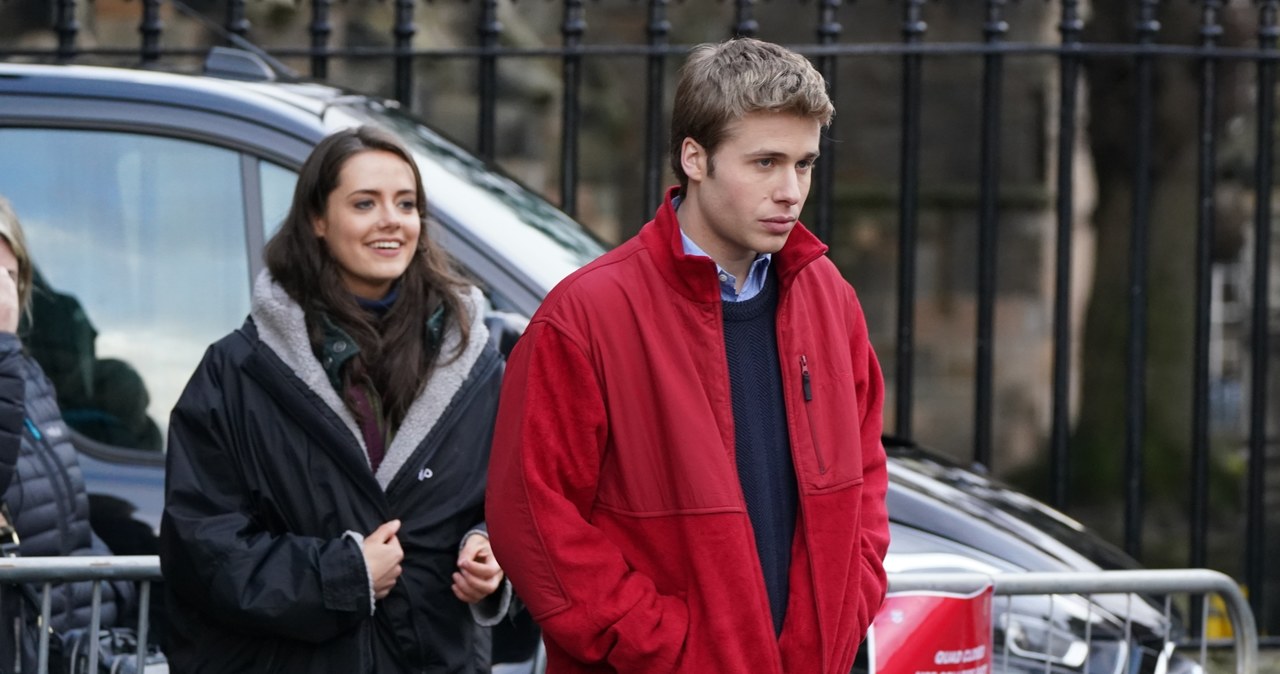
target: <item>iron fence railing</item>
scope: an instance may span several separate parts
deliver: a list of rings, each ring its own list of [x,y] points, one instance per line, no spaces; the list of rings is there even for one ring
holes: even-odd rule
[[[93,581],[89,634],[96,635],[102,627],[101,620],[102,581],[137,581],[139,585],[139,616],[137,624],[137,649],[133,672],[144,673],[151,622],[150,612],[152,584],[162,580],[159,559],[155,556],[127,556],[93,557],[0,557],[0,587],[16,583],[32,584],[40,588],[40,625],[51,625],[51,589],[53,584],[69,582]],[[37,674],[47,674],[50,670],[50,630],[41,630],[38,648]],[[99,648],[87,648],[88,662],[86,672],[99,672]]]
[[[1135,17],[1126,42],[1085,42],[1086,8],[1080,0],[1056,0],[1058,40],[1044,43],[1010,39],[1007,0],[973,0],[983,11],[950,13],[947,20],[972,20],[977,41],[930,42],[930,18],[942,10],[925,0],[896,0],[901,12],[896,34],[873,41],[847,42],[837,11],[852,4],[834,0],[797,4],[811,13],[813,42],[790,45],[814,59],[835,93],[839,67],[854,58],[889,57],[900,60],[900,111],[896,205],[898,225],[897,306],[892,375],[894,434],[913,438],[917,355],[916,313],[918,292],[924,74],[927,65],[951,56],[982,59],[978,184],[977,308],[974,379],[973,458],[986,466],[992,462],[995,300],[1000,219],[1003,94],[1010,59],[1048,57],[1055,61],[1058,96],[1050,117],[1056,122],[1054,206],[1056,225],[1052,281],[1052,332],[1048,494],[1052,505],[1067,508],[1072,368],[1072,234],[1077,218],[1075,160],[1084,67],[1099,60],[1123,60],[1132,63],[1132,194],[1129,254],[1123,450],[1124,548],[1141,558],[1146,492],[1143,446],[1147,438],[1148,274],[1151,251],[1153,136],[1157,131],[1156,65],[1175,61],[1196,69],[1197,159],[1196,200],[1195,293],[1189,495],[1190,567],[1206,565],[1209,527],[1211,252],[1215,239],[1220,150],[1216,142],[1225,65],[1253,66],[1254,185],[1252,282],[1244,571],[1254,612],[1264,615],[1266,426],[1275,413],[1268,398],[1271,241],[1276,62],[1280,57],[1280,0],[1198,0],[1197,44],[1168,44],[1160,22],[1174,4],[1150,0],[1127,0]],[[396,99],[414,101],[414,66],[426,60],[463,59],[477,63],[476,149],[482,157],[493,160],[497,146],[498,64],[514,59],[555,58],[561,63],[560,206],[571,214],[578,212],[584,66],[598,59],[636,59],[644,63],[643,219],[653,212],[659,198],[666,153],[663,116],[668,70],[691,45],[673,43],[670,0],[643,0],[634,9],[645,14],[637,44],[591,44],[587,18],[594,5],[580,0],[558,0],[543,6],[560,10],[559,46],[522,47],[508,45],[498,0],[476,0],[475,44],[444,48],[415,46],[418,1],[396,0],[385,46],[334,45],[333,0],[306,2],[308,44],[260,50],[250,42],[245,0],[226,0],[220,22],[177,0],[142,0],[137,4],[139,43],[135,46],[87,46],[78,20],[88,0],[57,0],[52,7],[52,50],[0,45],[0,58],[33,57],[68,63],[89,58],[120,58],[151,66],[163,58],[199,56],[205,49],[163,44],[162,5],[212,26],[226,43],[254,50],[271,60],[305,59],[311,77],[326,79],[334,60],[383,60],[389,64]],[[833,174],[841,130],[838,119],[824,140],[814,196],[814,230],[829,241],[833,225]],[[755,0],[734,0],[725,33],[753,36],[761,32]],[[1223,44],[1225,12],[1252,12],[1251,44]]]
[[[1007,599],[1022,595],[1044,595],[1049,597],[1051,614],[1055,597],[1062,595],[1081,595],[1087,598],[1099,595],[1124,594],[1133,602],[1145,601],[1138,595],[1157,596],[1163,601],[1165,633],[1161,636],[1169,643],[1175,642],[1172,598],[1178,595],[1201,598],[1214,595],[1223,601],[1231,627],[1230,645],[1234,656],[1234,671],[1238,674],[1256,674],[1259,670],[1259,645],[1256,622],[1243,593],[1231,578],[1222,573],[1205,569],[1164,569],[1085,572],[1040,572],[994,574],[940,572],[936,573],[890,573],[889,592],[940,592],[968,594],[992,584],[995,596]],[[1208,651],[1211,641],[1206,634],[1209,602],[1200,601],[1195,603],[1203,607],[1198,633],[1182,640],[1198,649],[1198,661],[1202,671],[1207,671]],[[1002,656],[1007,661],[1011,645],[1006,638],[993,654],[993,669],[998,672]],[[1129,636],[1132,628],[1130,617],[1125,615],[1124,634]],[[1090,623],[1093,616],[1086,615],[1083,622]],[[1050,663],[1046,662],[1046,672],[1051,671]]]

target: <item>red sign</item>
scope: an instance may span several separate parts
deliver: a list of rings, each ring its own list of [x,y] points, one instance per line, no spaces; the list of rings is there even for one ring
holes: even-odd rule
[[[991,674],[992,628],[991,606],[993,591],[988,587],[971,595],[961,595],[931,592],[907,592],[888,595],[867,636],[870,674]]]

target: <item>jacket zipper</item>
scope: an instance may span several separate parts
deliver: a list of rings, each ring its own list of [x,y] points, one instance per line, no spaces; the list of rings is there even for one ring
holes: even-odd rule
[[[69,522],[75,508],[73,488],[65,467],[59,459],[53,446],[29,417],[24,417],[24,425],[34,442],[33,457],[43,465],[48,475],[58,514],[57,526],[60,536],[59,548],[63,550],[70,540],[69,531]]]
[[[811,437],[820,474],[826,475],[827,467],[818,439],[818,435],[813,416],[811,378],[806,355],[801,354],[799,359],[801,368],[803,397],[805,402],[805,408],[808,420]]]

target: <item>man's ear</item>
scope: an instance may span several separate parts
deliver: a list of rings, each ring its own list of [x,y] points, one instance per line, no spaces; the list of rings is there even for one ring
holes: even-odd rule
[[[687,137],[682,141],[680,158],[683,171],[690,181],[700,182],[706,179],[709,159],[706,149],[691,138]]]

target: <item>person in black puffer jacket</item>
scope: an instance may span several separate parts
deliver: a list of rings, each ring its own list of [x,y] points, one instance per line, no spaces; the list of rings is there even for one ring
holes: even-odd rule
[[[32,265],[19,222],[7,200],[0,198],[0,271],[0,324],[0,498],[7,507],[20,543],[16,552],[23,557],[109,555],[110,551],[90,528],[88,496],[68,427],[61,417],[53,386],[34,359],[26,355],[16,331],[21,312],[30,304]],[[0,673],[36,671],[36,622],[39,615],[40,585],[0,585]],[[91,625],[92,583],[82,582],[53,585],[51,593],[51,626],[56,634]],[[115,582],[102,585],[101,623],[104,628],[119,623],[131,608],[134,593],[132,582]],[[14,634],[26,635],[16,644]]]

